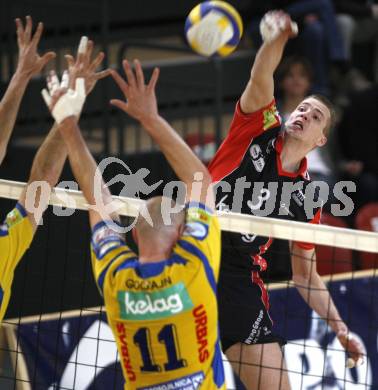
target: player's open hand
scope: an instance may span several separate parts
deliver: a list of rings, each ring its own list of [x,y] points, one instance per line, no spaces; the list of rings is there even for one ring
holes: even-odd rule
[[[55,72],[53,70],[47,78],[47,89],[42,89],[42,96],[52,115],[56,122],[59,124],[65,119],[72,116],[77,120],[80,115],[86,97],[85,92],[84,78],[77,78],[75,82],[75,89],[69,88],[69,76],[67,71],[63,72],[62,81],[60,82]]]
[[[69,76],[69,87],[74,90],[77,77],[85,79],[85,91],[87,96],[93,89],[98,81],[110,75],[110,68],[102,71],[96,72],[97,69],[101,64],[104,59],[105,55],[103,52],[98,53],[92,61],[92,57],[94,45],[93,41],[84,36],[83,36],[80,41],[77,52],[76,58],[69,54],[65,55],[66,60],[67,60]]]
[[[349,368],[358,367],[364,363],[364,349],[361,343],[351,334],[347,332],[341,332],[337,333],[337,337],[341,344],[348,353],[350,357],[347,359],[346,366]]]
[[[115,70],[111,70],[111,74],[125,96],[125,101],[114,99],[110,100],[111,104],[119,108],[129,114],[129,115],[143,124],[152,119],[156,118],[158,115],[158,111],[155,88],[159,75],[159,69],[155,68],[148,84],[146,86],[142,66],[138,60],[134,60],[135,72],[132,69],[128,61],[124,59],[123,64],[124,71],[127,77],[127,81],[122,78]]]
[[[264,42],[269,42],[273,41],[281,36],[291,37],[289,38],[295,37],[298,33],[298,27],[296,23],[292,21],[289,15],[283,11],[279,10],[274,10],[266,13],[262,19],[260,23],[260,31],[262,38]]]
[[[17,40],[19,51],[19,56],[18,60],[17,71],[27,77],[31,78],[40,72],[48,62],[55,58],[56,54],[53,52],[48,52],[41,56],[37,52],[38,45],[43,31],[43,25],[40,21],[33,36],[32,31],[33,25],[31,16],[26,16],[26,20],[25,27],[22,21],[18,17],[15,21],[17,30]]]

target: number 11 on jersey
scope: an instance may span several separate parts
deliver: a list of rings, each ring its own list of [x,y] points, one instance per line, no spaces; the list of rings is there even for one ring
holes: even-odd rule
[[[164,365],[164,370],[167,371],[178,369],[186,366],[186,360],[180,358],[180,352],[177,337],[176,327],[172,324],[167,324],[162,328],[158,334],[158,341],[164,345],[167,353],[167,361]],[[156,364],[155,365],[152,347],[150,330],[145,327],[138,329],[133,338],[134,342],[140,350],[143,363],[140,371],[149,372],[157,372],[162,371],[162,367]]]

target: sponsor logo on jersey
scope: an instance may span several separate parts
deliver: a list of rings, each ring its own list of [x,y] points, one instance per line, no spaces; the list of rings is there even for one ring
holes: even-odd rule
[[[201,222],[207,224],[209,223],[211,216],[211,214],[207,211],[203,209],[195,207],[191,207],[187,210],[187,214],[186,218],[187,222]]]
[[[182,283],[178,283],[170,287],[159,291],[151,292],[118,291],[117,297],[120,308],[120,315],[122,319],[139,321],[140,320],[151,320],[164,318],[173,315],[192,309],[193,304],[184,284]]]
[[[117,321],[116,326],[117,337],[119,341],[121,353],[121,363],[127,375],[127,379],[132,382],[136,380],[136,375],[131,364],[129,352],[128,348],[126,332],[126,328],[124,324]]]
[[[209,358],[210,354],[208,348],[208,329],[207,324],[208,320],[206,310],[202,304],[193,309],[192,313],[195,319],[196,335],[198,347],[198,357],[200,362],[203,363]]]
[[[189,375],[175,379],[171,381],[157,384],[150,386],[136,389],[139,390],[195,390],[199,389],[205,377],[204,373],[202,371],[198,371]]]
[[[266,150],[266,154],[270,154],[270,153],[274,148],[275,143],[276,139],[276,138],[272,139],[271,139],[268,144]]]
[[[301,207],[302,206],[303,206],[305,200],[305,196],[303,192],[300,190],[296,190],[292,195],[292,197],[296,204]]]
[[[23,217],[20,212],[20,211],[16,208],[9,212],[6,218],[6,223],[8,227],[9,228],[15,225],[16,225],[22,221]]]
[[[279,124],[279,120],[277,119],[279,116],[277,109],[275,105],[274,105],[269,108],[263,111],[263,129],[265,130],[271,127],[276,124]]]
[[[172,284],[172,281],[170,277],[165,277],[165,278],[158,280],[153,280],[139,279],[141,280],[127,279],[125,282],[125,284],[128,289],[141,290],[151,290],[164,288]]]
[[[114,230],[107,226],[103,226],[99,228],[93,233],[93,235],[92,240],[95,245],[100,245],[103,240],[108,239],[110,242],[110,239],[115,240],[120,240],[120,238],[119,234],[114,231]]]
[[[191,236],[199,240],[202,240],[207,237],[208,233],[208,226],[202,223],[198,222],[188,222],[190,223],[186,223],[184,233],[183,231],[183,236]]]
[[[282,203],[280,204],[279,215],[287,215],[291,217],[295,217],[294,215],[286,205],[285,203]]]
[[[250,148],[250,154],[252,158],[252,162],[257,172],[262,172],[263,169],[265,165],[265,161],[263,157],[262,151],[260,145],[256,144],[252,144]]]

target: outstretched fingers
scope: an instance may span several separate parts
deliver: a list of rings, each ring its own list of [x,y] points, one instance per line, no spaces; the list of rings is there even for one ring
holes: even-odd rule
[[[94,47],[94,42],[91,40],[89,40],[87,44],[87,47],[86,52],[84,58],[85,65],[89,65],[91,58]]]
[[[59,87],[60,85],[59,79],[55,71],[50,71],[49,75],[47,78],[47,86],[51,96],[54,95],[54,94]]]
[[[27,16],[26,17],[26,25],[24,33],[24,40],[26,43],[30,42],[32,30],[32,19],[29,15]]]
[[[130,65],[128,61],[126,60],[123,61],[123,66],[125,73],[126,74],[128,83],[131,88],[135,88],[137,85],[135,77]]]
[[[41,60],[41,66],[42,68],[49,62],[56,57],[56,53],[51,51],[47,53],[46,53],[42,56],[40,62]]]
[[[160,71],[160,69],[158,68],[154,68],[151,78],[147,87],[148,90],[150,91],[154,91],[159,77]]]
[[[16,29],[18,45],[21,46],[24,44],[24,39],[25,41],[24,34],[24,29],[23,24],[21,20],[22,19],[16,18],[15,21],[16,25]]]
[[[122,110],[126,112],[128,111],[128,104],[125,102],[121,100],[117,99],[111,99],[109,103],[116,107],[117,107]]]
[[[129,92],[129,86],[127,82],[122,78],[116,70],[113,69],[109,71],[111,75],[125,96],[127,96]]]
[[[68,54],[64,55],[65,60],[66,58],[67,64],[69,68],[74,66],[75,62],[74,57],[71,55]]]
[[[109,69],[107,69],[96,73],[94,76],[96,81],[97,81],[106,77],[110,75],[111,74],[111,70]]]
[[[94,72],[97,68],[102,62],[105,56],[104,52],[101,52],[97,54],[97,55],[90,65],[89,69]]]
[[[136,78],[136,81],[139,88],[143,88],[145,86],[145,82],[143,70],[141,64],[139,60],[135,59],[134,62]]]
[[[43,23],[41,22],[39,22],[36,30],[33,37],[32,38],[31,43],[35,46],[37,46],[40,40],[43,30]]]
[[[78,47],[77,54],[77,62],[84,62],[85,57],[87,52],[88,44],[88,37],[84,36],[82,36]]]

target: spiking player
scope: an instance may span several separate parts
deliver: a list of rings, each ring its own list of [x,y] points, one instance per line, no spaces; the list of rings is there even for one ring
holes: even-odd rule
[[[177,175],[188,187],[188,202],[184,211],[171,213],[172,200],[168,198],[151,198],[146,206],[153,225],[140,215],[135,226],[139,257],[126,245],[122,236],[116,232],[115,224],[119,224],[119,216],[114,212],[109,217],[103,216],[104,210],[91,207],[89,211],[90,224],[92,228],[92,261],[94,276],[104,300],[108,319],[116,341],[125,380],[125,389],[155,390],[160,389],[226,389],[218,333],[216,289],[220,256],[220,232],[217,218],[213,215],[214,203],[210,176],[206,168],[164,119],[159,116],[154,88],[158,78],[158,69],[154,70],[150,82],[146,86],[140,62],[135,62],[136,74],[125,60],[126,83],[116,71],[111,73],[128,101],[113,100],[112,103],[139,121],[158,144]],[[75,94],[60,92],[46,99],[54,117],[60,125],[59,129],[66,143],[71,167],[89,205],[97,205],[94,179],[97,166],[82,137],[73,113],[81,108],[84,98],[79,80]],[[109,190],[102,184],[104,205],[108,206],[111,201]],[[195,173],[202,181],[200,188],[194,178]]]
[[[0,227],[0,321],[4,316],[10,299],[11,289],[15,268],[30,245],[41,216],[41,212],[45,210],[48,200],[41,196],[41,192],[28,191],[32,183],[43,181],[52,187],[56,184],[60,176],[67,154],[65,145],[59,133],[56,125],[54,125],[35,156],[27,185],[23,191],[16,206],[7,216],[4,222]],[[17,33],[17,38],[19,49],[19,56],[17,69],[0,104],[0,164],[4,158],[22,97],[30,79],[41,71],[48,62],[55,57],[55,53],[49,52],[40,57],[37,52],[37,47],[44,27],[40,22],[32,37],[32,18],[27,15],[25,28],[20,19],[16,19]],[[87,94],[92,90],[98,80],[108,75],[109,71],[95,73],[95,69],[99,66],[103,58],[103,53],[100,53],[91,63],[90,58],[94,42],[89,41],[85,38],[78,51],[78,55],[76,61],[72,56],[68,56],[69,64],[69,75],[73,81],[77,76],[85,77]],[[49,78],[49,82],[52,88],[59,87],[57,78],[53,73]],[[64,84],[69,82],[68,74],[65,75]]]
[[[307,214],[304,206],[306,189],[310,184],[306,166],[306,154],[314,148],[324,145],[333,122],[333,109],[328,100],[320,96],[310,96],[300,103],[284,125],[282,133],[273,95],[274,87],[273,74],[281,59],[285,45],[289,38],[296,35],[295,25],[291,22],[290,17],[281,11],[273,11],[265,15],[261,27],[264,42],[257,54],[251,72],[250,79],[237,105],[229,133],[209,166],[214,182],[228,182],[230,186],[219,187],[216,198],[217,206],[223,210],[232,210],[252,215],[270,207],[269,216],[273,217],[319,224],[320,212],[319,206],[313,216]],[[227,233],[222,234],[222,261],[219,283],[220,326],[222,347],[233,367],[249,390],[268,390],[289,389],[289,382],[281,350],[284,340],[272,333],[272,322],[269,316],[269,302],[267,292],[259,273],[268,267],[263,255],[267,251],[272,241],[268,238],[245,234]],[[304,300],[328,323],[350,355],[353,363],[361,363],[363,351],[359,342],[351,337],[316,269],[314,246],[305,243],[293,242],[291,247],[293,280]],[[281,198],[287,184],[298,185],[286,200]],[[243,196],[240,206],[233,203],[238,190]],[[256,182],[264,183],[258,194],[252,194]]]

